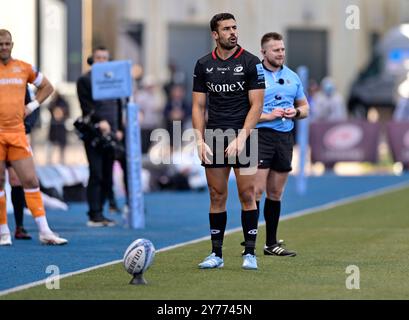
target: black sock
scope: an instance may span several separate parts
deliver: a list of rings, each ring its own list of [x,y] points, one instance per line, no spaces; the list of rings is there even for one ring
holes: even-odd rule
[[[255,247],[257,235],[258,220],[259,214],[258,215],[258,210],[248,210],[246,211],[242,210],[241,219],[243,231],[245,242],[245,249],[244,254],[250,254],[254,255],[255,253]]]
[[[266,245],[271,246],[277,243],[277,238],[276,238],[281,208],[281,201],[277,201],[266,198],[264,208],[264,216],[266,224]]]
[[[22,186],[12,186],[11,189],[11,198],[14,210],[14,214],[16,225],[16,227],[22,227],[23,225],[23,217],[24,213],[25,201],[24,191]]]
[[[226,230],[227,218],[227,212],[225,211],[226,212],[216,213],[210,213],[209,215],[210,229],[212,245],[212,252],[217,256],[221,258],[222,258],[222,250],[225,228]]]

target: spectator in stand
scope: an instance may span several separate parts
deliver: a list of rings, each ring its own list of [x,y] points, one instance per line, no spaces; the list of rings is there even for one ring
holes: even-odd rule
[[[320,91],[320,87],[318,83],[315,79],[314,80],[313,78],[309,80],[308,87],[308,93],[307,97],[308,103],[310,107],[309,113],[309,117],[313,118],[314,106],[315,106],[316,94]]]
[[[137,92],[135,99],[140,108],[140,114],[141,138],[142,152],[143,154],[147,153],[150,147],[151,143],[150,136],[152,131],[163,126],[163,109],[164,105],[163,98],[158,85],[155,81],[151,76],[146,76],[142,81],[142,89]]]
[[[337,90],[334,82],[331,78],[327,77],[321,81],[321,90],[315,95],[314,100],[312,115],[312,121],[342,121],[347,120],[347,110],[346,105],[344,99],[341,94]]]
[[[67,102],[61,94],[56,90],[53,98],[48,108],[51,114],[50,126],[49,131],[49,140],[52,144],[48,150],[48,162],[51,163],[52,155],[52,145],[58,146],[59,150],[59,163],[64,164],[65,162],[65,149],[67,141],[67,131],[65,125],[65,123],[69,116],[69,106]]]
[[[175,63],[170,62],[168,66],[169,74],[169,79],[165,84],[163,88],[166,95],[167,100],[169,100],[171,95],[172,88],[176,85],[179,85],[185,88],[187,83],[187,79],[186,75],[183,71],[179,70]]]
[[[166,123],[166,128],[170,135],[172,142],[173,132],[173,127],[174,121],[181,121],[181,127],[182,133],[185,128],[187,122],[191,116],[191,106],[188,105],[185,100],[185,88],[181,85],[174,85],[171,89],[170,93],[170,97],[165,107],[164,111],[164,115]],[[179,145],[175,147],[180,147]]]

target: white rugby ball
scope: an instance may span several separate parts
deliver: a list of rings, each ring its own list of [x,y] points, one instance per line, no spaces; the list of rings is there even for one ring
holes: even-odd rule
[[[155,254],[155,249],[151,241],[146,239],[136,239],[126,250],[123,259],[123,264],[127,272],[132,275],[144,273],[151,265],[153,262]]]

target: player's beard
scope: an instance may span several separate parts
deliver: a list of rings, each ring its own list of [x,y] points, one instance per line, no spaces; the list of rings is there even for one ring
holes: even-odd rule
[[[225,50],[229,50],[234,49],[237,45],[237,38],[236,36],[236,41],[230,42],[229,39],[228,39],[224,41],[223,42],[220,38],[219,44],[221,48]]]
[[[284,59],[283,59],[279,61],[271,59],[269,59],[267,58],[268,63],[273,67],[275,68],[279,68],[283,66],[284,62]]]

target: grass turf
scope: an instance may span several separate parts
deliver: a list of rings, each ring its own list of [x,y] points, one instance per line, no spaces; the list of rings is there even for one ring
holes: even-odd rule
[[[409,196],[409,188],[308,215],[280,222],[279,235],[287,240],[289,249],[296,249],[298,257],[274,257],[262,255],[262,247],[265,236],[264,226],[260,227],[257,247],[259,271],[246,271],[241,269],[242,259],[240,255],[242,248],[239,244],[242,239],[241,231],[226,236],[224,247],[225,268],[215,270],[198,270],[197,265],[209,252],[209,240],[156,254],[154,263],[145,275],[149,285],[143,286],[132,286],[128,284],[130,277],[119,264],[95,270],[61,280],[60,290],[49,290],[43,285],[0,297],[2,299],[144,299],[154,300],[171,299],[179,300],[222,299],[231,300],[252,299],[256,300],[287,299],[409,299],[409,284],[406,272],[409,261]],[[360,290],[347,290],[345,283],[347,278],[346,267],[354,264],[360,268]]]

